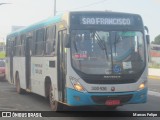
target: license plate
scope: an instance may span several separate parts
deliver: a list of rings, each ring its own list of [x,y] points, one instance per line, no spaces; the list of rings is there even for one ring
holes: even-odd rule
[[[120,100],[107,100],[105,103],[105,105],[111,106],[114,105],[120,105]]]

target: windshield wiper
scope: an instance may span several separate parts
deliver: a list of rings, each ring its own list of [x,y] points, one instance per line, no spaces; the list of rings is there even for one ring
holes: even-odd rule
[[[117,48],[116,44],[118,43],[119,39],[119,37],[117,37],[117,33],[116,32],[114,44],[114,47],[115,57],[117,52]]]
[[[108,59],[107,47],[106,46],[105,41],[101,39],[97,32],[95,32],[95,37],[97,38],[98,42],[98,44],[103,51],[104,49],[107,59]]]
[[[76,46],[76,41],[74,40],[73,42],[75,50],[77,51],[75,52],[78,52],[77,45]]]

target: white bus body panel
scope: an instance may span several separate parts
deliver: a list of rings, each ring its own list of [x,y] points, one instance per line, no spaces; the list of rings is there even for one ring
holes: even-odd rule
[[[45,81],[46,77],[49,77],[51,80],[52,86],[55,88],[53,89],[57,89],[57,78],[56,57],[31,57],[31,90],[32,92],[40,95],[45,96]],[[49,67],[49,61],[55,61],[55,67]],[[57,97],[57,93],[56,91],[56,95]]]
[[[15,80],[16,71],[17,72],[18,72],[20,82],[20,86],[21,88],[26,89],[26,77],[25,73],[26,75],[25,67],[26,69],[25,61],[25,57],[14,57],[13,60],[13,76]]]

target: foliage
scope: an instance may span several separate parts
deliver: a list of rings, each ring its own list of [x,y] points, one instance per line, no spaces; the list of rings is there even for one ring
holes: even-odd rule
[[[6,58],[5,57],[5,52],[0,52],[0,59]]]
[[[150,63],[148,67],[151,68],[156,68],[160,69],[160,64],[156,63]]]
[[[152,41],[152,44],[156,44],[160,45],[160,35],[159,35],[155,37],[154,41]]]

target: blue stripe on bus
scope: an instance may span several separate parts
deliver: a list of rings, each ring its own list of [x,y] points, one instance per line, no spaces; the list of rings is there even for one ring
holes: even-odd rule
[[[133,96],[130,101],[129,101],[126,103],[124,104],[130,104],[145,103],[147,100],[147,88],[144,89],[139,91],[132,92],[128,92],[114,93],[91,93],[85,92],[87,93],[80,92],[73,89],[67,88],[67,104],[73,106],[78,106],[93,105],[101,105],[103,104],[98,104],[93,101],[91,97],[92,96],[107,96],[114,95],[112,96],[117,95],[127,95],[132,94]]]
[[[27,32],[38,29],[43,27],[48,26],[55,23],[60,22],[62,19],[62,15],[57,15],[57,16],[50,18],[47,19],[42,21],[29,26],[25,28],[23,28],[9,34],[9,36],[11,36],[18,35],[18,34]]]

